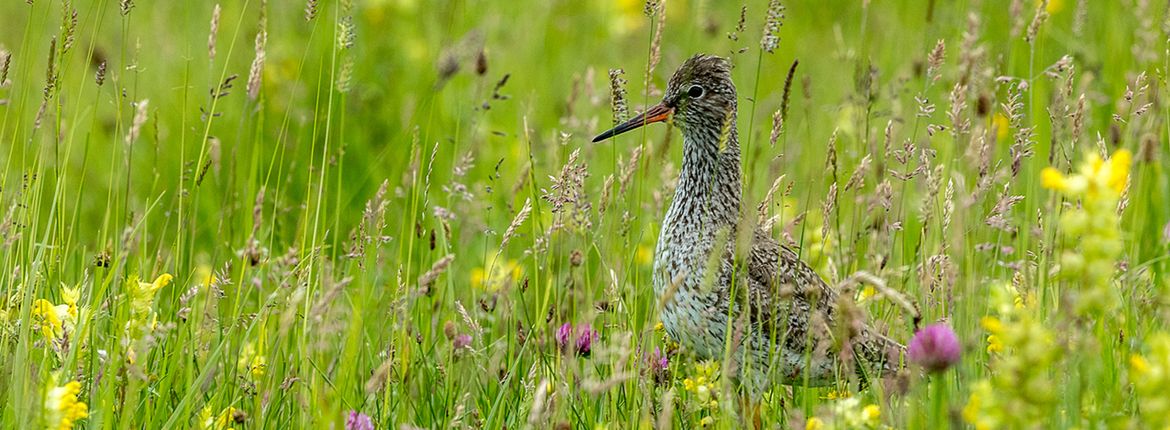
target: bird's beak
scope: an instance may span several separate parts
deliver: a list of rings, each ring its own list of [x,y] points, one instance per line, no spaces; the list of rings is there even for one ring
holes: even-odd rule
[[[651,123],[666,121],[672,114],[675,109],[662,103],[659,103],[641,114],[595,137],[591,142],[598,142],[609,138],[638,128]]]

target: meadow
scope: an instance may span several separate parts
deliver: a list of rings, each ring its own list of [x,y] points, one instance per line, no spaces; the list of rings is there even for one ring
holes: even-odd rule
[[[1170,425],[1170,106],[1159,95],[1170,92],[1170,7],[1150,0],[602,1],[239,0],[225,1],[7,0],[0,10],[0,427],[69,429],[450,428],[784,428],[807,429],[1066,428],[1167,429]],[[956,335],[962,358],[930,371],[911,361],[898,375],[866,384],[849,377],[830,387],[773,386],[747,406],[724,360],[701,361],[662,331],[650,273],[661,220],[674,194],[683,149],[678,131],[660,123],[595,144],[592,137],[659,101],[674,68],[700,51],[729,58],[739,93],[738,131],[744,154],[744,219],[766,226],[844,296],[847,314],[866,319],[905,345],[924,327],[940,323]]]

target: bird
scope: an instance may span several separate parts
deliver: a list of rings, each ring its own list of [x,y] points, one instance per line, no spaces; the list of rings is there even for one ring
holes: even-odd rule
[[[771,238],[769,232],[747,223],[741,211],[742,195],[741,155],[736,127],[737,95],[728,60],[719,56],[699,54],[687,59],[670,78],[661,102],[592,139],[596,143],[652,123],[669,122],[683,135],[683,158],[674,196],[663,220],[654,255],[652,279],[661,322],[668,336],[703,359],[732,359],[737,379],[755,393],[768,389],[777,377],[785,386],[830,386],[855,371],[862,383],[872,376],[889,376],[898,370],[905,347],[856,318],[839,327],[845,320],[837,306],[840,294],[800,258],[796,250]],[[751,235],[741,235],[740,229],[752,229]],[[852,361],[854,369],[841,369]]]

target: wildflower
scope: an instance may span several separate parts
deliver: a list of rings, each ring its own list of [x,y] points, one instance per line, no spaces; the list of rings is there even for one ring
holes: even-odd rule
[[[461,350],[469,347],[472,341],[472,337],[468,334],[460,334],[454,337],[452,344],[454,350]]]
[[[157,325],[157,315],[153,309],[155,296],[158,290],[168,285],[173,278],[169,273],[158,276],[152,283],[140,282],[138,276],[133,276],[128,280],[127,289],[130,300],[130,317],[125,326],[126,335],[123,339],[123,343],[127,346],[127,360],[132,363],[136,360],[137,354],[134,345],[144,338],[146,334],[153,331]]]
[[[349,413],[345,423],[345,430],[374,430],[375,428],[371,418],[368,416],[355,410],[351,410]]]
[[[598,339],[599,335],[597,331],[593,329],[590,325],[587,324],[579,330],[576,340],[576,351],[578,355],[586,356],[590,355],[592,343]]]
[[[997,141],[1002,141],[1006,139],[1010,136],[1010,121],[1008,117],[1002,113],[997,112],[989,119],[991,127],[994,127]]]
[[[38,299],[33,302],[32,309],[32,317],[35,324],[40,328],[45,339],[51,341],[60,338],[64,332],[64,321],[67,316],[67,306],[55,306],[47,300],[42,299]]]
[[[862,418],[864,422],[870,425],[877,425],[880,421],[880,416],[881,414],[880,407],[875,404],[871,404],[866,406],[862,410]]]
[[[483,290],[490,293],[499,291],[504,288],[515,284],[520,281],[523,272],[517,260],[511,259],[505,259],[497,255],[489,257],[484,267],[475,268],[471,271],[470,282],[473,288]]]
[[[1062,192],[1071,197],[1101,194],[1112,195],[1115,199],[1124,190],[1127,184],[1132,156],[1130,151],[1123,149],[1118,151],[1108,160],[1102,160],[1098,154],[1090,153],[1086,161],[1081,164],[1079,173],[1066,177],[1053,167],[1047,167],[1042,172],[1042,185],[1047,188]]]
[[[719,410],[718,394],[716,390],[716,383],[719,379],[719,363],[715,361],[704,361],[694,364],[694,371],[692,375],[684,379],[683,383],[685,391],[693,397],[694,402],[686,404],[692,411],[701,412],[703,416],[709,417]],[[701,420],[699,426],[704,426]]]
[[[263,377],[266,372],[266,357],[262,352],[257,350],[253,343],[249,342],[244,347],[237,364],[238,369],[241,373],[250,377],[253,382],[258,381]]]
[[[857,300],[859,303],[867,301],[877,295],[877,290],[874,286],[867,285],[857,293]]]
[[[76,381],[71,381],[62,386],[51,388],[47,393],[44,404],[46,419],[50,429],[67,430],[72,429],[76,421],[88,417],[88,406],[77,399],[81,391],[81,384]]]
[[[999,353],[1003,351],[1004,347],[1002,340],[996,335],[992,334],[986,338],[988,345],[986,349],[989,354]]]
[[[1008,283],[997,283],[991,287],[991,300],[996,313],[982,318],[981,325],[990,333],[988,351],[995,353],[991,362],[991,375],[974,384],[962,413],[964,420],[978,429],[1005,428],[1026,428],[1041,420],[1051,409],[1056,398],[1048,371],[1060,357],[1060,348],[1056,347],[1055,334],[1036,318],[1037,313],[1030,307],[1028,300],[1018,301],[1020,294]]]
[[[666,355],[662,353],[660,349],[656,347],[653,352],[646,357],[646,362],[647,368],[655,383],[656,384],[662,384],[669,380],[669,359]]]
[[[1048,14],[1056,14],[1064,9],[1064,0],[1048,0],[1045,9]],[[1034,0],[1034,7],[1040,7],[1043,0]]]
[[[1122,235],[1118,210],[1120,198],[1127,186],[1132,155],[1128,150],[1118,150],[1108,161],[1095,154],[1091,154],[1080,164],[1078,173],[1066,176],[1050,166],[1042,171],[1041,180],[1043,186],[1056,191],[1070,199],[1079,199],[1081,204],[1062,213],[1059,223],[1062,236],[1067,243],[1076,244],[1064,250],[1060,257],[1060,275],[1075,282],[1075,310],[1080,314],[1099,313],[1110,314],[1119,304],[1118,292],[1111,284],[1116,265],[1123,249]]]
[[[911,361],[921,366],[930,372],[942,372],[959,361],[961,354],[961,346],[955,333],[948,325],[941,323],[930,325],[917,332],[910,342],[907,353]]]
[[[557,345],[560,350],[564,351],[570,340],[572,333],[572,323],[565,322],[556,332],[555,337]]]
[[[1135,354],[1130,357],[1129,379],[1133,384],[1140,411],[1140,417],[1145,428],[1157,428],[1161,429],[1170,428],[1170,402],[1167,398],[1165,393],[1170,392],[1170,334],[1160,332],[1152,335],[1148,338],[1146,343],[1149,347],[1149,353],[1145,356]]]
[[[211,267],[205,264],[201,264],[196,267],[194,279],[197,286],[204,288],[209,288],[218,282],[218,280],[211,268]]]
[[[967,403],[963,408],[961,414],[963,420],[973,425],[976,430],[987,430],[1001,427],[1000,423],[999,414],[987,414],[982,412],[987,409],[985,399],[992,396],[992,389],[990,383],[986,380],[982,380],[977,382],[971,394]]]
[[[834,401],[828,405],[831,419],[827,421],[823,418],[813,417],[806,421],[805,429],[821,429],[825,430],[838,429],[887,429],[880,422],[881,411],[879,406],[875,404],[870,404],[863,406],[859,399],[850,397]]]
[[[566,353],[571,345],[576,355],[588,356],[591,352],[592,345],[599,337],[599,333],[588,324],[586,324],[578,328],[575,333],[571,323],[566,322],[558,328],[554,336],[559,350]]]
[[[834,400],[848,398],[853,394],[846,390],[830,389],[825,395],[820,397],[820,399],[825,400]]]
[[[75,321],[78,317],[79,312],[78,303],[80,299],[80,292],[79,288],[74,288],[62,287],[62,297],[63,303],[66,307],[66,314]]]
[[[233,424],[242,424],[247,416],[243,412],[233,407],[228,407],[224,409],[217,415],[213,415],[210,406],[205,406],[200,415],[200,422],[202,430],[234,430]]]
[[[812,417],[807,420],[805,428],[807,430],[822,430],[826,429],[826,425],[825,425],[824,421],[816,417]]]
[[[648,266],[652,263],[653,255],[653,250],[649,247],[645,245],[638,245],[635,256],[635,260],[639,265],[644,266]]]
[[[173,276],[169,274],[164,274],[159,276],[152,283],[139,282],[137,277],[132,277],[128,287],[131,301],[131,320],[141,320],[153,314],[152,310],[155,297],[157,291],[166,286],[172,281]]]

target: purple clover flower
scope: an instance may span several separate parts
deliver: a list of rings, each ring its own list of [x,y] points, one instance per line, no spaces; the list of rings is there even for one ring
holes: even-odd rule
[[[556,332],[555,337],[558,348],[562,351],[565,351],[568,344],[571,338],[573,328],[571,323],[565,322]]]
[[[907,353],[910,361],[925,368],[929,372],[942,372],[958,362],[961,358],[962,348],[955,332],[946,323],[935,323],[927,326],[917,332],[910,342]]]
[[[469,347],[472,341],[472,337],[468,334],[458,334],[453,340],[453,348],[456,350],[461,350]]]
[[[355,410],[351,410],[345,422],[345,430],[375,430],[375,427],[370,417]]]
[[[576,351],[578,355],[586,356],[590,355],[592,343],[599,338],[599,333],[588,324],[586,324],[579,329],[576,340]]]

